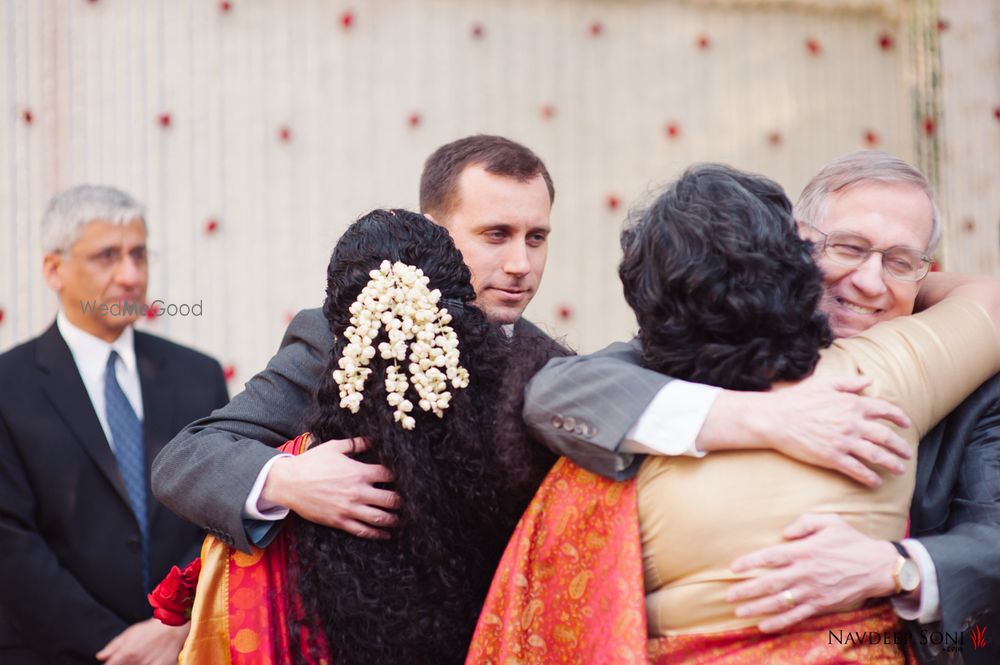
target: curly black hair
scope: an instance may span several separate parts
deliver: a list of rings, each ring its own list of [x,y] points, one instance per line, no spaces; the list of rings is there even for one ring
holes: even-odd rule
[[[811,243],[799,237],[791,212],[792,205],[779,185],[766,178],[714,163],[692,167],[657,197],[621,234],[624,256],[619,268],[626,299],[637,316],[644,365],[677,378],[739,390],[765,390],[778,381],[801,379],[813,372],[821,350],[833,341],[826,317],[816,309],[823,292],[822,275],[813,259]]]
[[[554,341],[536,334],[506,333],[474,306],[470,272],[446,230],[420,215],[402,210],[376,210],[351,225],[340,239],[329,262],[327,296],[323,310],[336,340],[327,372],[317,392],[318,412],[309,429],[318,442],[350,433],[367,437],[371,448],[356,458],[388,467],[396,477],[393,489],[401,496],[400,522],[389,540],[367,540],[294,517],[286,527],[291,529],[290,588],[296,590],[302,613],[291,636],[292,652],[299,663],[311,661],[302,648],[315,656],[325,651],[334,663],[462,663],[495,568],[515,524],[555,458],[541,446],[530,442],[520,417],[525,382],[551,356],[567,354]],[[443,419],[414,408],[416,427],[406,432],[394,421],[382,378],[387,363],[376,354],[357,415],[339,407],[338,388],[331,375],[346,343],[341,334],[349,324],[349,307],[384,259],[419,267],[429,279],[429,287],[439,289],[453,318],[452,325],[460,341],[461,363],[471,375],[468,388],[456,390]],[[298,628],[306,628],[313,637],[304,646]],[[384,341],[384,329],[374,343]]]

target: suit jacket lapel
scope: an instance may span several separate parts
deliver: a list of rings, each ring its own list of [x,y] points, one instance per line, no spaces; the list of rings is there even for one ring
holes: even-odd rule
[[[166,358],[156,352],[150,342],[150,337],[136,331],[135,336],[135,348],[143,401],[145,445],[147,475],[156,456],[171,439],[177,428],[172,427],[175,404],[174,390],[166,375]],[[159,502],[150,501],[150,520],[154,517],[159,507]]]
[[[54,323],[39,339],[36,355],[36,363],[40,369],[40,380],[42,389],[54,409],[66,423],[82,446],[127,505],[131,506],[113,453],[85,386],[68,347]]]
[[[919,443],[917,469],[915,484],[916,489],[911,504],[911,534],[921,535],[940,526],[947,518],[954,474],[949,472],[948,458],[941,457],[947,419],[934,427]],[[938,469],[939,459],[945,466]]]

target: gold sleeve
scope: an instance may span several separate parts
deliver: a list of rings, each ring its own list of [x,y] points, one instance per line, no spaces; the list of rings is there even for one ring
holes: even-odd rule
[[[837,355],[840,367],[830,368],[837,373],[859,373],[873,379],[873,384],[865,393],[883,398],[898,405],[908,414],[919,437],[923,437],[934,425],[957,406],[982,383],[1000,370],[1000,335],[987,312],[977,303],[966,298],[951,297],[918,314],[881,323],[858,335],[836,341],[834,345],[845,352]],[[843,362],[853,363],[853,367],[843,366]]]

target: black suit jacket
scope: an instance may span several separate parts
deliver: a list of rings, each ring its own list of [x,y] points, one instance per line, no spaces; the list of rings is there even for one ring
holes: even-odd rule
[[[152,616],[141,577],[139,531],[113,454],[66,343],[54,324],[44,334],[0,356],[0,662],[7,664],[22,662],[95,662],[94,654],[127,626]],[[147,467],[170,438],[187,424],[229,401],[222,370],[214,359],[152,335],[136,332],[134,342],[142,393]],[[165,576],[172,565],[186,564],[197,555],[203,533],[156,502],[149,492],[150,570],[153,585]]]
[[[928,631],[963,632],[964,642],[961,654],[966,663],[1000,663],[1000,374],[985,383],[920,441],[915,495],[911,507],[911,533],[928,551],[934,563],[940,592],[942,616],[940,625],[918,627]],[[977,625],[987,628],[987,646],[975,649],[967,630]],[[922,660],[931,660],[931,653],[920,649]],[[949,660],[949,654],[943,653],[940,660]]]

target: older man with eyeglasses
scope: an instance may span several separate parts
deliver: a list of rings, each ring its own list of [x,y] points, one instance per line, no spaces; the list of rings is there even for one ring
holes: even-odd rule
[[[785,543],[745,555],[733,563],[733,573],[751,576],[728,595],[738,616],[759,616],[762,631],[779,631],[820,612],[853,605],[868,598],[891,597],[900,617],[911,621],[911,632],[889,638],[912,643],[922,661],[949,660],[960,647],[965,662],[994,662],[999,639],[973,640],[968,632],[995,622],[1000,608],[1000,375],[987,382],[921,440],[909,538],[893,543],[873,540],[851,528],[837,515],[805,515],[787,528]],[[917,169],[888,154],[866,150],[841,157],[825,167],[806,187],[795,209],[801,233],[816,242],[817,260],[825,274],[826,295],[822,305],[838,338],[865,331],[876,323],[912,313],[941,233],[941,222],[929,183]],[[553,416],[578,417],[576,404],[584,404],[588,392],[600,393],[623,383],[651,382],[648,371],[635,366],[639,359],[608,351],[550,362],[528,386],[525,417],[533,432],[553,448],[571,447],[573,434],[548,425]],[[642,440],[642,434],[662,429],[653,387],[649,395],[637,396],[629,416],[634,424],[629,436],[612,451],[621,467],[631,461],[625,451],[640,449],[655,454],[712,454],[706,449],[671,451]],[[936,283],[959,284],[963,279],[956,276],[934,275]],[[794,451],[781,451],[804,462]],[[663,376],[659,390],[670,380]]]

